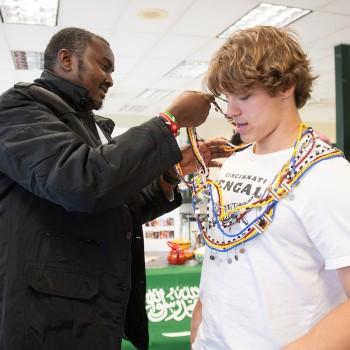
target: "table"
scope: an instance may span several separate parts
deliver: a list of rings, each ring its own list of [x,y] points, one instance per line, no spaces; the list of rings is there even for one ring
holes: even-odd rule
[[[201,265],[194,266],[171,266],[163,268],[146,269],[147,279],[146,308],[149,321],[150,345],[149,350],[190,350],[190,342],[189,338],[190,330],[190,322],[194,306],[198,297]],[[122,350],[134,350],[135,348],[128,342],[123,342]]]

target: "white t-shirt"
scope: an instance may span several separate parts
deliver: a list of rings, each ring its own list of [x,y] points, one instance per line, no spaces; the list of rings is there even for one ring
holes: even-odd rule
[[[108,139],[106,137],[103,133],[101,129],[100,128],[97,123],[95,123],[97,131],[98,131],[98,134],[102,144],[106,144],[108,143]]]
[[[202,304],[202,321],[192,350],[279,350],[288,343],[304,334],[331,309],[346,299],[335,269],[350,265],[350,165],[344,158],[334,158],[317,163],[304,177],[292,193],[278,204],[273,221],[265,233],[244,244],[245,253],[239,253],[240,247],[227,253],[216,253],[207,247],[203,264],[200,288],[200,297]],[[220,172],[220,179],[225,203],[242,203],[255,200],[261,195],[285,162],[291,157],[292,149],[286,150],[265,155],[255,155],[251,147],[229,158],[224,164]],[[255,218],[258,214],[257,208],[249,213],[248,219]],[[233,258],[231,265],[226,261],[229,257]],[[210,260],[209,255],[214,255],[216,260]],[[217,237],[222,237],[222,233],[217,233]],[[236,253],[239,260],[233,259]]]

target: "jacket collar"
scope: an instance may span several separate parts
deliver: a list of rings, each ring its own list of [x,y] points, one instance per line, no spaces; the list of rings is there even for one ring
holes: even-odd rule
[[[88,90],[83,87],[64,79],[47,70],[44,70],[39,78],[34,81],[36,83],[42,86],[55,93],[61,97],[73,108],[78,111],[83,112],[92,112],[92,105],[90,101],[89,94]]]
[[[99,116],[92,114],[92,107],[90,102],[88,90],[81,86],[75,84],[69,81],[59,77],[55,75],[51,72],[47,70],[44,70],[40,77],[34,81],[37,84],[58,95],[59,96],[74,109],[77,111],[77,116],[82,119],[84,118],[93,117],[96,123],[107,133],[108,137],[110,137],[115,125],[113,121],[109,119]]]

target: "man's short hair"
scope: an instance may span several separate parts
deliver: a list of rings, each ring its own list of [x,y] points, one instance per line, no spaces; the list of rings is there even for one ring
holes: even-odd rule
[[[226,93],[240,94],[246,92],[255,85],[259,85],[266,89],[272,96],[295,85],[295,100],[297,108],[302,108],[310,96],[313,80],[317,78],[311,72],[310,61],[296,38],[295,34],[290,29],[267,26],[258,26],[235,32],[217,52],[211,60],[205,82],[211,92],[215,95]]]
[[[93,33],[83,29],[79,28],[72,27],[68,27],[63,29],[58,32],[52,37],[45,50],[44,55],[44,68],[49,70],[53,70],[57,61],[57,56],[58,52],[62,49],[67,49],[76,54],[80,59],[89,43],[94,39],[98,39],[104,41],[109,47],[109,43],[103,38]]]

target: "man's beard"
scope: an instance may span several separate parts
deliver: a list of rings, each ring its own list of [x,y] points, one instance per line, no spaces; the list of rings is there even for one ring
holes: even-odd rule
[[[88,97],[86,104],[88,110],[97,110],[101,108],[103,104],[102,101],[97,101],[92,97],[90,96],[90,92],[88,91],[89,94]],[[83,74],[85,70],[84,64],[82,60],[80,58],[78,61],[78,77],[80,81],[83,81]]]
[[[101,108],[102,108],[103,103],[101,102],[103,101],[98,101],[94,100],[91,96],[88,96],[88,102],[87,102],[89,109],[92,109],[97,110]]]

